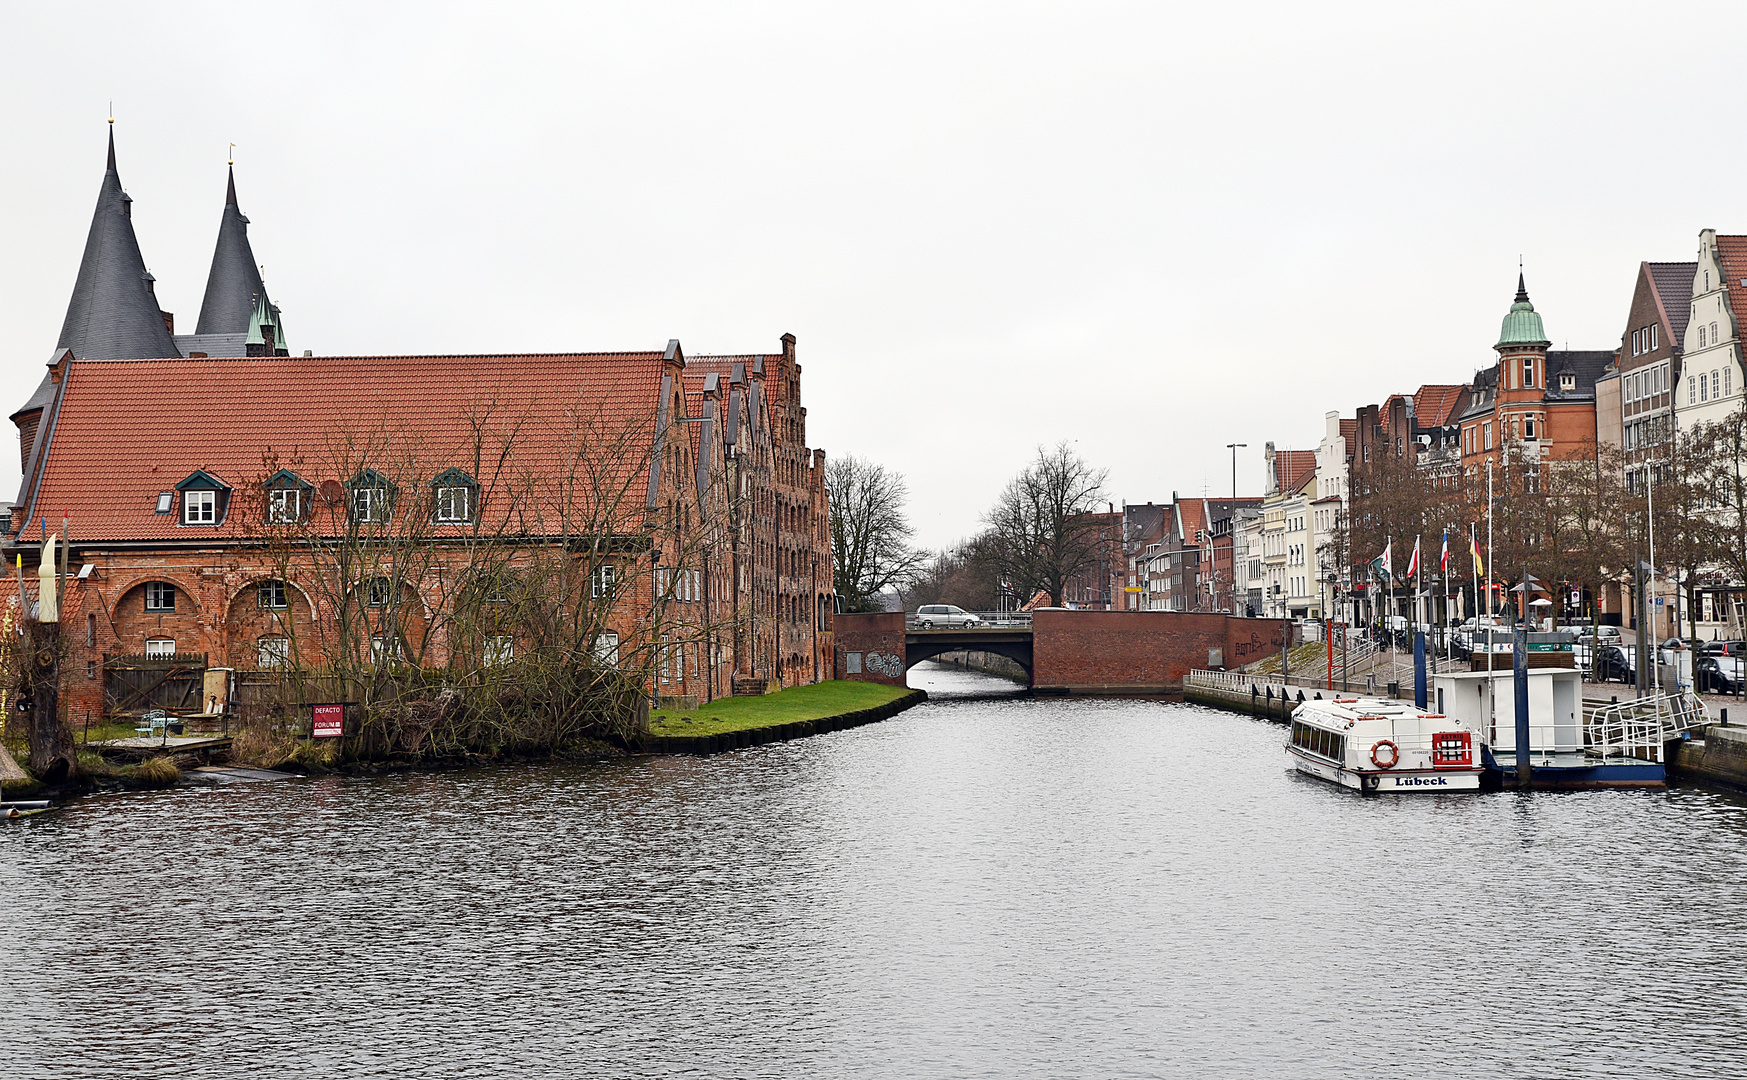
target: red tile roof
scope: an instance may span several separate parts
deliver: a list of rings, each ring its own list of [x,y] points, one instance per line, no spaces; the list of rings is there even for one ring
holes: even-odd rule
[[[1737,327],[1747,326],[1747,285],[1739,284],[1747,281],[1747,236],[1730,236],[1718,235],[1716,238],[1718,253],[1731,310]],[[1688,297],[1688,307],[1692,303]]]
[[[1305,450],[1277,451],[1274,458],[1278,490],[1282,492],[1297,492],[1308,476],[1314,475],[1316,467],[1316,452]]]
[[[1414,410],[1417,423],[1422,427],[1440,427],[1446,425],[1459,402],[1465,387],[1461,385],[1423,385],[1414,396]]]
[[[662,368],[660,352],[596,354],[270,358],[74,362],[70,365],[44,472],[30,509],[37,515],[70,513],[76,540],[199,540],[202,526],[181,527],[178,514],[154,514],[157,496],[202,469],[240,493],[284,467],[316,487],[329,480],[345,481],[367,464],[390,476],[428,478],[452,466],[477,478],[487,522],[494,504],[507,513],[511,499],[501,493],[519,478],[536,482],[557,477],[578,455],[579,436],[590,430],[614,438],[610,499],[629,517],[644,508]],[[258,530],[258,512],[239,512],[234,504],[217,534],[233,538]],[[556,531],[558,522],[524,522],[524,529]],[[501,464],[494,453],[507,442],[514,452]],[[605,453],[598,437],[583,452]]]

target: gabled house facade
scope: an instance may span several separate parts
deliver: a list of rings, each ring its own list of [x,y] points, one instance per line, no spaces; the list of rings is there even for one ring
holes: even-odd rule
[[[664,350],[530,355],[288,356],[280,318],[256,272],[232,178],[197,333],[180,337],[156,303],[131,227],[131,201],[120,188],[112,140],[96,216],[58,344],[40,389],[15,413],[25,469],[4,528],[4,553],[34,565],[47,532],[69,537],[71,574],[62,604],[64,701],[71,717],[101,718],[113,704],[105,692],[110,666],[131,658],[175,656],[242,673],[333,663],[335,648],[366,650],[361,662],[398,670],[463,661],[489,666],[541,645],[542,628],[504,615],[548,576],[582,583],[579,601],[600,617],[588,649],[608,665],[641,650],[654,693],[680,703],[833,677],[832,565],[823,453],[809,448],[794,337],[785,334],[776,352],[691,359],[674,340]],[[465,635],[457,628],[462,607],[486,612]]]

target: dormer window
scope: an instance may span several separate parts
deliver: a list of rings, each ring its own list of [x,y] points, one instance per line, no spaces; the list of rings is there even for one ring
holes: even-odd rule
[[[310,494],[311,486],[289,470],[281,470],[265,481],[265,516],[267,524],[290,525],[299,523],[310,508]]]
[[[1576,378],[1574,374],[1567,372],[1560,375],[1560,389],[1568,391],[1576,389]]]
[[[215,526],[223,520],[230,489],[215,477],[203,471],[197,471],[177,485],[177,490],[181,493],[182,505],[181,524],[185,526]]]
[[[470,476],[458,469],[450,469],[438,475],[432,482],[433,498],[433,517],[436,522],[444,524],[471,524],[475,519],[478,500],[478,485]]]
[[[183,523],[187,525],[217,524],[217,492],[210,490],[188,491],[184,496],[184,510]]]
[[[390,520],[392,505],[393,486],[384,476],[372,469],[366,469],[347,483],[351,516],[355,523],[380,523]]]

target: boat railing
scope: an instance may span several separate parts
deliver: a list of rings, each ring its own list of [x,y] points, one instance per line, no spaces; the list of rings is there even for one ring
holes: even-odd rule
[[[1686,733],[1711,723],[1705,704],[1688,689],[1675,692],[1611,703],[1590,714],[1586,727],[1587,754],[1602,757],[1628,757],[1657,762],[1662,762],[1666,743],[1683,737]]]

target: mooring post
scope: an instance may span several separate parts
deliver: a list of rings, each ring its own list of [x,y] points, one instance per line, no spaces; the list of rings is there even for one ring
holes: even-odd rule
[[[1527,675],[1527,630],[1520,623],[1515,630],[1513,646],[1513,683],[1515,707],[1516,775],[1518,787],[1525,790],[1530,786],[1531,770],[1529,755],[1530,726],[1529,721],[1529,689]]]
[[[1415,680],[1414,691],[1416,708],[1423,710],[1427,708],[1427,661],[1425,636],[1423,631],[1416,631],[1414,643]]]

